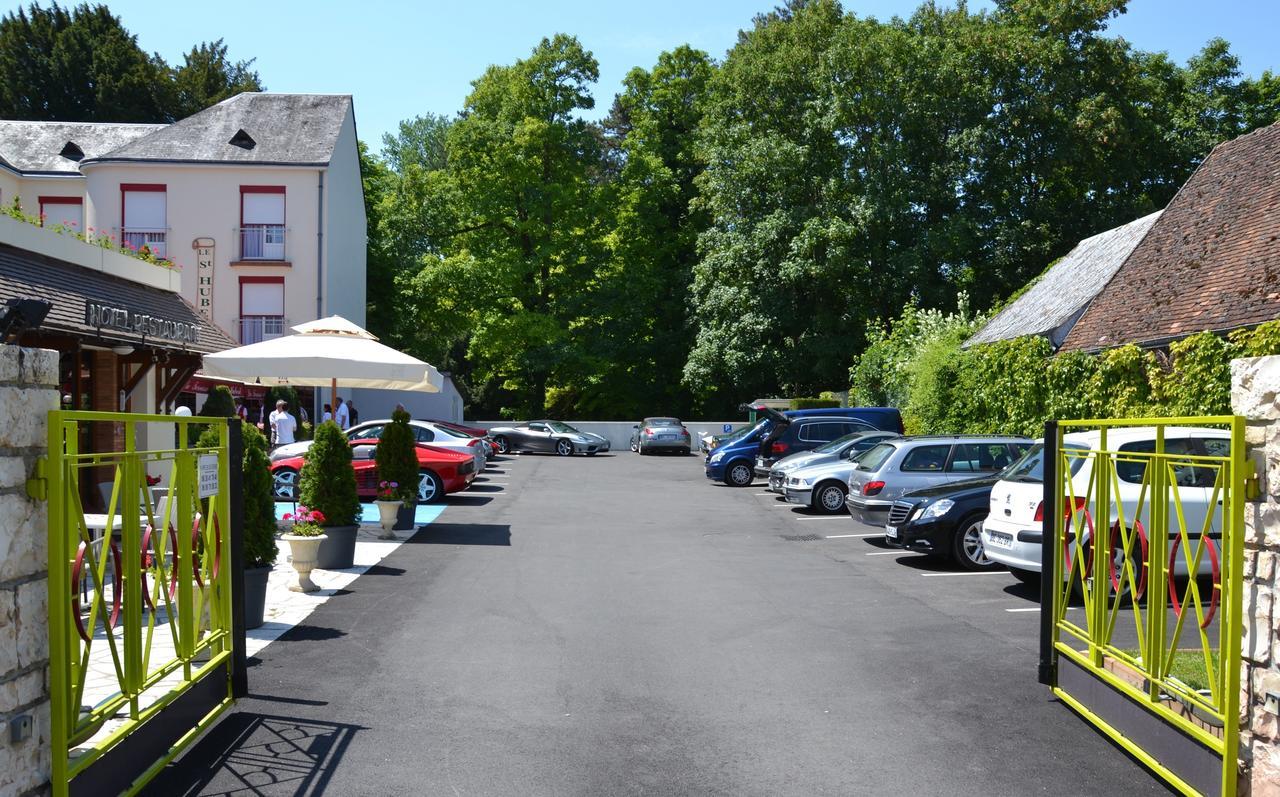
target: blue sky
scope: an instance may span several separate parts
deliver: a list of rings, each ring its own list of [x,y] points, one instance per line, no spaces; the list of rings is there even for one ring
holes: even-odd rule
[[[359,136],[379,149],[382,132],[394,129],[398,121],[425,112],[452,114],[460,108],[473,80],[491,63],[509,63],[527,54],[540,38],[558,32],[574,33],[601,63],[594,116],[605,114],[627,71],[634,66],[651,66],[660,52],[686,42],[721,57],[755,13],[775,7],[775,0],[649,0],[624,4],[586,0],[539,0],[535,2],[413,2],[409,0],[366,0],[362,3],[325,1],[267,0],[238,5],[147,0],[108,0],[108,5],[138,37],[141,46],[174,62],[195,42],[225,38],[233,58],[257,57],[256,67],[271,91],[354,94]],[[1110,29],[1143,50],[1165,51],[1181,63],[1214,35],[1228,39],[1248,75],[1280,71],[1280,49],[1275,46],[1275,32],[1280,29],[1280,1],[1270,0],[1130,0],[1129,9]],[[909,15],[919,0],[844,0],[845,8],[863,16]],[[991,2],[973,0],[971,8],[991,8]],[[0,9],[15,10],[18,4],[0,0]]]

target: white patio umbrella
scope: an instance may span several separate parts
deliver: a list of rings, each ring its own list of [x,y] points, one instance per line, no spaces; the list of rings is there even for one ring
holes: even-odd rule
[[[337,315],[292,327],[295,334],[243,346],[204,356],[202,370],[204,375],[260,382],[264,385],[331,386],[331,403],[336,404],[337,386],[429,392],[440,392],[444,380],[436,367],[379,343],[375,335]]]

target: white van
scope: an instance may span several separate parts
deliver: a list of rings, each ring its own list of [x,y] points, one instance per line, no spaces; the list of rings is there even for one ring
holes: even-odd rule
[[[981,534],[987,557],[1008,567],[1014,576],[1026,582],[1037,577],[1041,569],[1042,545],[1044,449],[1040,442],[992,488],[989,513]],[[1209,535],[1217,547],[1222,532],[1221,493],[1211,507],[1217,466],[1188,463],[1175,466],[1177,496],[1187,528],[1187,536],[1194,554],[1206,516],[1210,516]],[[1169,426],[1164,428],[1165,453],[1198,456],[1229,456],[1231,443],[1230,431],[1210,428]],[[1131,523],[1136,511],[1147,461],[1115,461],[1119,494],[1113,495],[1109,523],[1114,529],[1120,513],[1116,503],[1123,504],[1126,521]],[[1120,427],[1107,430],[1107,446],[1109,451],[1141,453],[1155,452],[1156,427]],[[1070,459],[1071,480],[1076,501],[1093,508],[1089,488],[1093,460],[1090,456]],[[1101,434],[1098,430],[1064,434],[1063,449],[1098,450]],[[1171,545],[1179,533],[1173,492],[1169,494],[1169,537]],[[1187,576],[1186,550],[1180,547],[1173,569],[1174,576]],[[1208,549],[1200,558],[1199,575],[1209,575],[1213,565]],[[1151,523],[1148,497],[1137,520],[1146,528]]]

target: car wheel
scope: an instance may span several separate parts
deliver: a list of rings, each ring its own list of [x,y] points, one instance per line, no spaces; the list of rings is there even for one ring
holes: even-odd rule
[[[499,436],[494,438],[494,442],[497,447],[500,454],[507,454],[511,452],[511,448],[510,443],[505,436]]]
[[[277,500],[284,500],[293,501],[297,499],[298,481],[298,471],[291,468],[280,468],[273,472],[273,497]]]
[[[633,439],[630,443],[630,450],[633,452],[639,453],[639,445],[637,440]]]
[[[841,513],[845,511],[846,487],[838,482],[826,482],[815,487],[812,496],[812,508],[824,514],[832,515]]]
[[[1009,571],[1019,582],[1030,585],[1037,585],[1040,581],[1040,573],[1033,571],[1017,568],[1009,568]]]
[[[964,569],[974,571],[995,569],[999,565],[986,555],[981,537],[983,516],[974,515],[961,521],[953,539],[951,558]]]
[[[442,500],[444,496],[444,485],[439,476],[430,470],[421,470],[419,474],[418,497],[418,503],[436,503]]]
[[[740,460],[730,463],[726,466],[725,475],[725,481],[728,485],[736,487],[746,487],[750,486],[754,479],[754,473],[751,463],[745,460]]]
[[[562,439],[557,442],[555,450],[558,455],[563,456],[571,456],[574,452],[573,443],[566,439]]]

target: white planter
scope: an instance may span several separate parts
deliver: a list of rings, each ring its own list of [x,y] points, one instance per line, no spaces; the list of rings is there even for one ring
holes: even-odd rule
[[[379,535],[379,539],[399,539],[393,530],[397,522],[400,510],[403,505],[401,501],[376,500],[375,505],[379,508],[380,522],[383,532]]]
[[[311,572],[316,568],[320,543],[327,538],[326,535],[310,536],[304,536],[285,534],[281,538],[289,543],[290,549],[292,566],[295,572],[295,577],[288,585],[289,590],[297,592],[311,592],[316,591],[320,588],[311,580]]]

